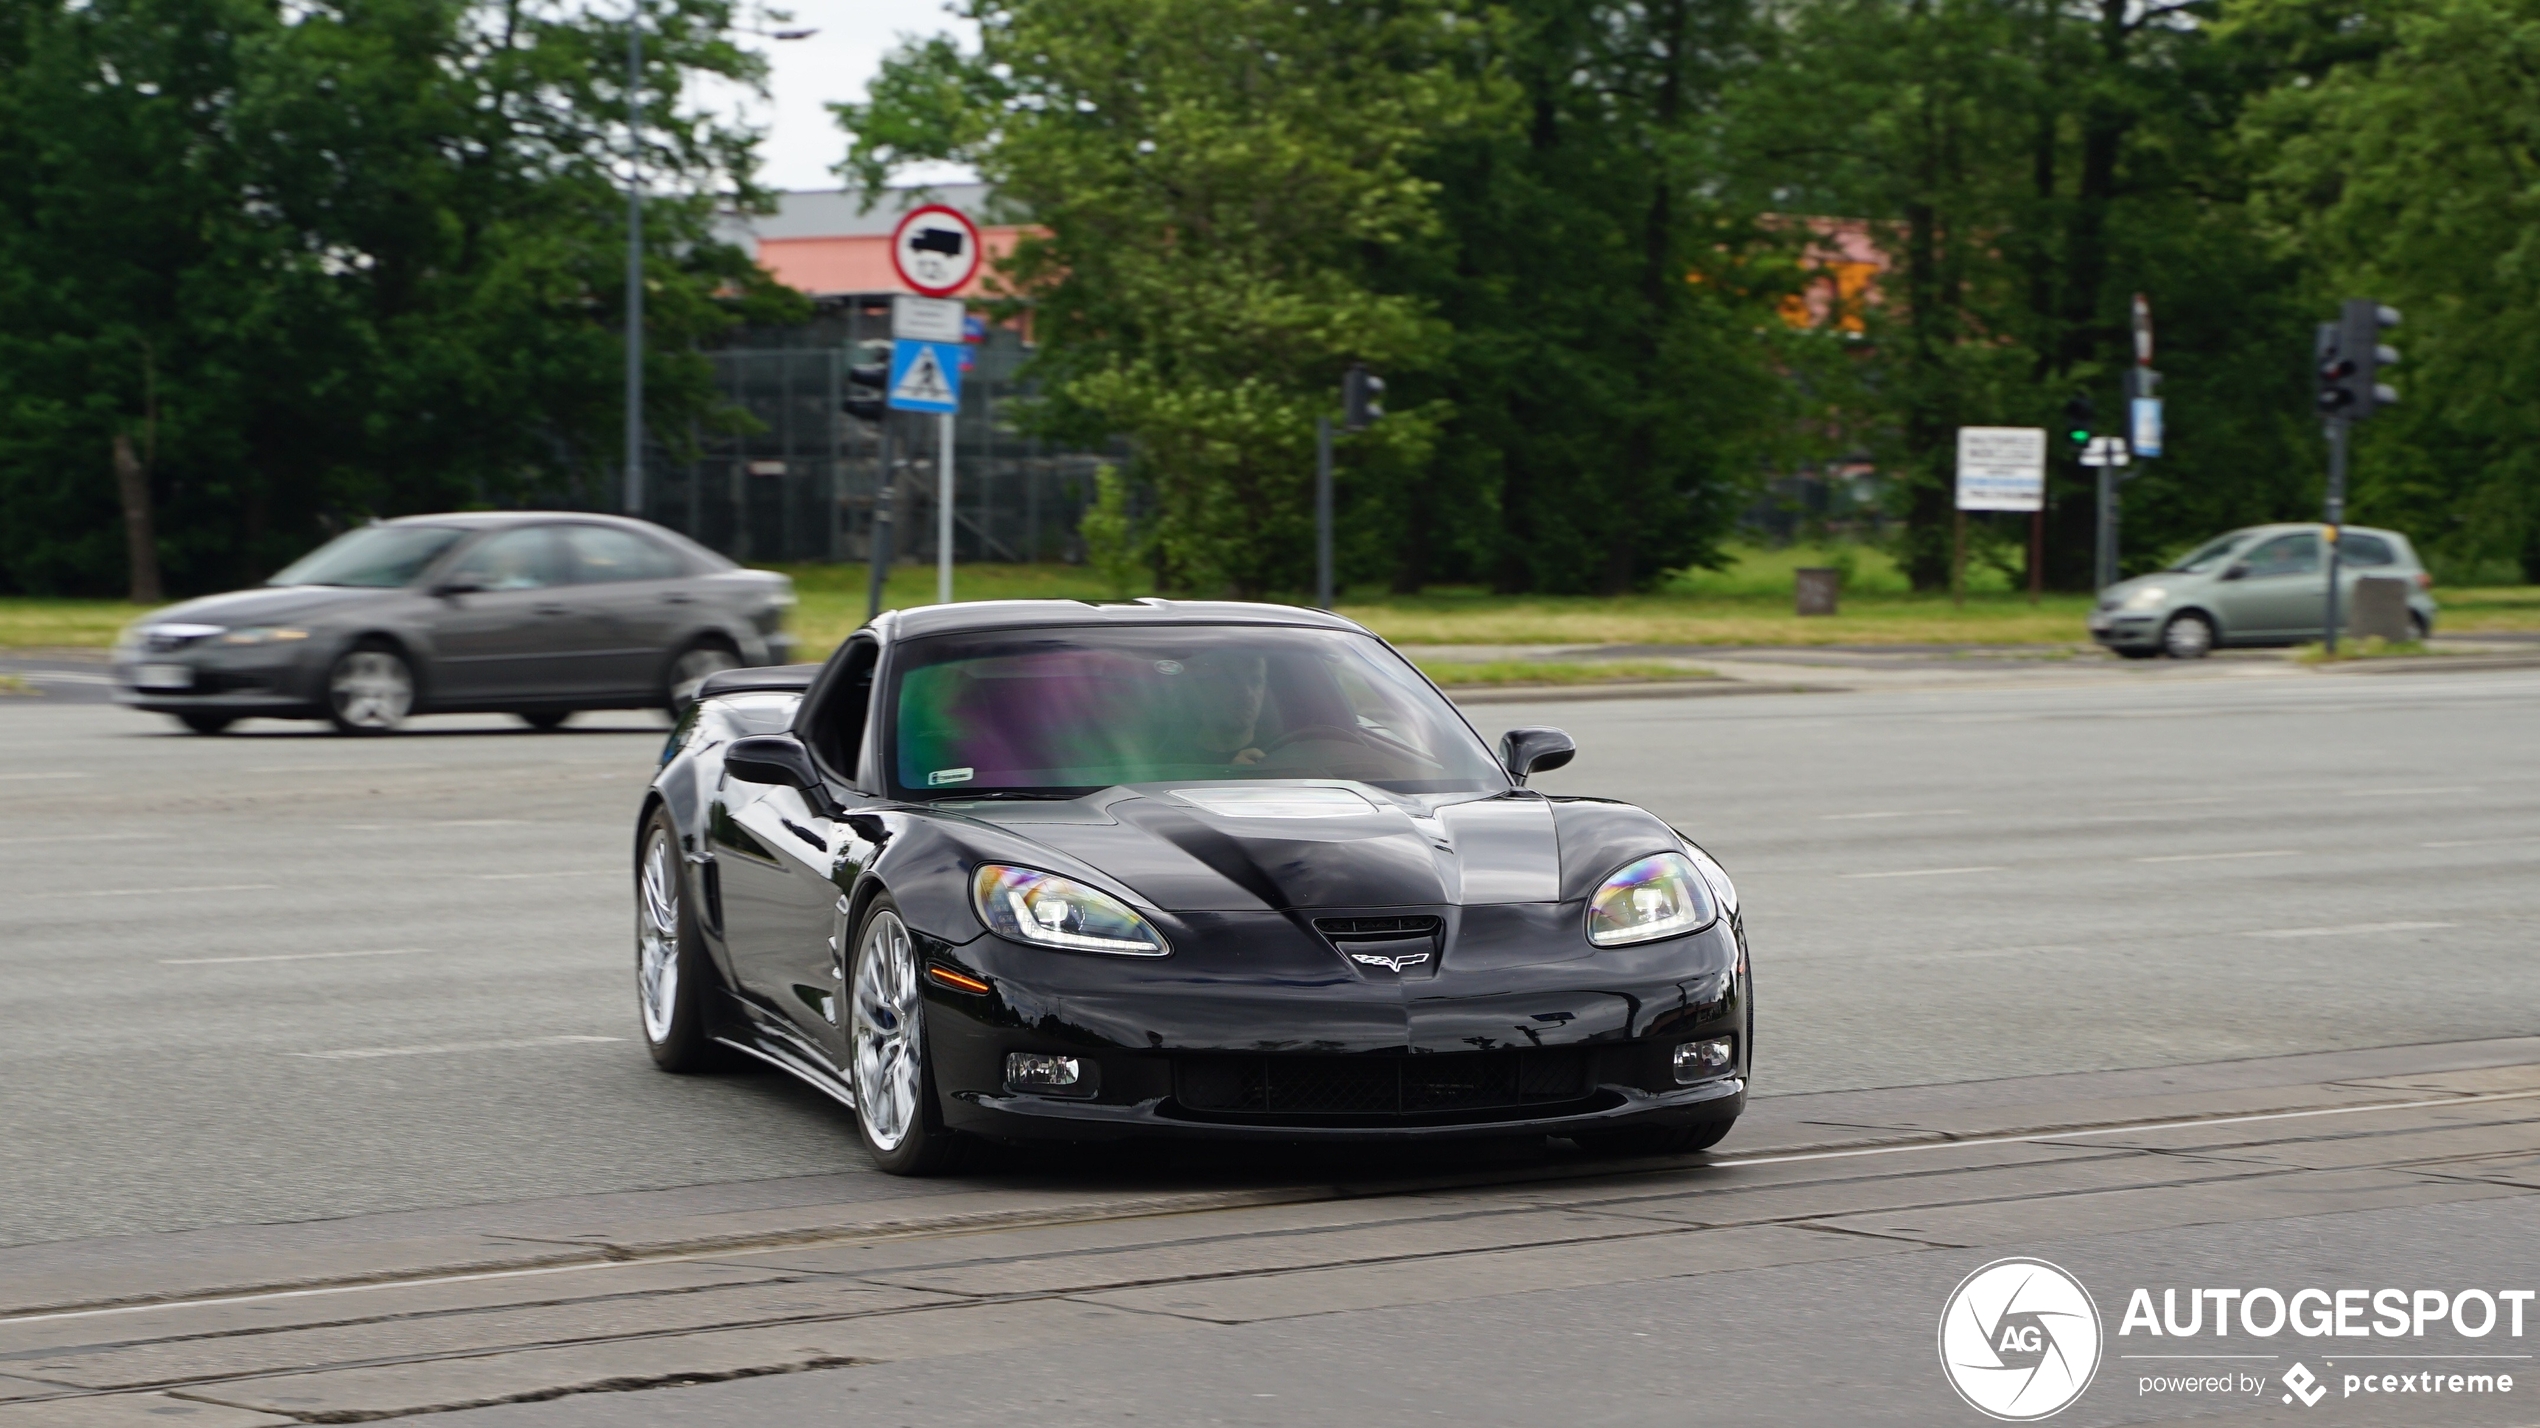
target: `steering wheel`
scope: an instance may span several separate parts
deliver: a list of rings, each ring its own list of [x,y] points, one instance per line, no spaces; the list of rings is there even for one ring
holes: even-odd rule
[[[1318,737],[1330,740],[1365,745],[1365,739],[1355,731],[1328,724],[1319,723],[1303,725],[1289,731],[1262,749],[1265,760],[1291,744]]]

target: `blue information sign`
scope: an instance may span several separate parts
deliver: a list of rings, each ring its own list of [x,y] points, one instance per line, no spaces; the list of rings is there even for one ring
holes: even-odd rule
[[[963,344],[903,339],[895,340],[888,378],[887,404],[895,410],[955,414],[959,408],[960,373],[963,365]]]

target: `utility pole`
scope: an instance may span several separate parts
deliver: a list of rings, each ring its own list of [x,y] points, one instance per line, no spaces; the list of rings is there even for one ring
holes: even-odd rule
[[[1318,415],[1316,419],[1316,475],[1315,479],[1316,565],[1315,608],[1330,610],[1333,603],[1333,477],[1332,426],[1329,415]]]
[[[955,509],[954,447],[956,431],[954,413],[946,412],[939,415],[938,496],[937,604],[950,604],[953,599],[953,552]]]
[[[623,506],[627,515],[641,515],[644,509],[644,349],[642,123],[642,2],[633,0],[627,36],[627,105],[629,173],[627,203],[625,330],[625,453]]]
[[[890,423],[886,420],[881,423],[879,434],[879,473],[874,498],[874,511],[869,540],[871,567],[868,591],[868,623],[881,612],[887,574],[893,559],[893,509],[896,478],[894,471]]]

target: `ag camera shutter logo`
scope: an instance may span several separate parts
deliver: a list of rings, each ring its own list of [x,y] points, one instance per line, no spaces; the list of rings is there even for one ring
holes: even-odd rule
[[[1998,1420],[2024,1422],[2049,1418],[2077,1401],[2088,1388],[2102,1357],[2102,1327],[2095,1304],[2078,1280],[2056,1265],[2040,1260],[2014,1257],[1988,1263],[1962,1280],[1946,1302],[1939,1327],[1939,1353],[1948,1382],[1972,1408]]]

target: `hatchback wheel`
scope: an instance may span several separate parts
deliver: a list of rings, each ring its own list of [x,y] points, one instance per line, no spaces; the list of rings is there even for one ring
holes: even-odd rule
[[[363,645],[341,654],[329,670],[327,685],[329,719],[339,731],[350,734],[383,734],[396,730],[412,712],[417,687],[410,664],[400,653],[384,645]]]
[[[2192,612],[2184,612],[2173,617],[2163,628],[2161,639],[2162,652],[2173,659],[2197,659],[2206,656],[2215,644],[2215,628],[2205,616]]]

